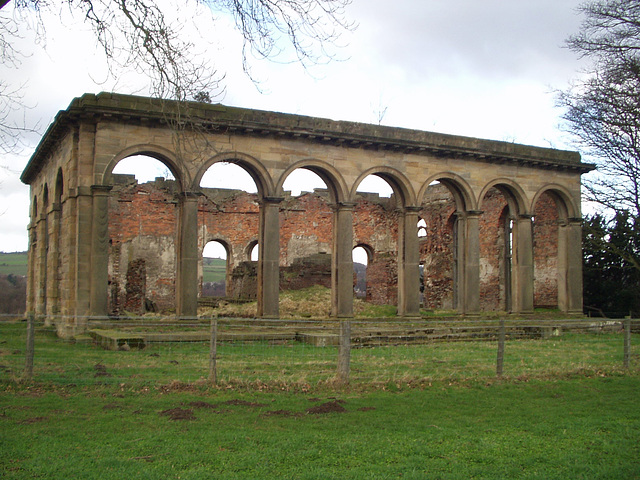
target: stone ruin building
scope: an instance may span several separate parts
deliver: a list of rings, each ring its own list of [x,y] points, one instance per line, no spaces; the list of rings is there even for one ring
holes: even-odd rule
[[[79,97],[56,116],[20,178],[32,188],[27,309],[54,318],[61,336],[84,330],[87,318],[155,310],[195,317],[202,288],[202,251],[209,241],[221,242],[227,252],[226,297],[258,299],[258,316],[277,319],[279,290],[319,283],[332,289],[332,316],[353,316],[354,278],[352,249],[359,246],[367,251],[366,300],[376,303],[396,305],[399,316],[419,317],[421,308],[453,310],[466,315],[483,311],[532,312],[535,307],[552,307],[567,313],[582,312],[580,176],[594,167],[581,161],[578,153],[442,134],[198,103],[183,104],[141,97],[104,93]],[[202,176],[216,162],[231,162],[245,169],[257,184],[257,193],[200,187]],[[176,180],[160,179],[140,184],[131,176],[112,173],[119,161],[135,155],[151,156],[166,165]],[[328,187],[294,197],[282,189],[287,176],[299,167],[313,171]],[[384,179],[394,191],[390,199],[357,191],[359,184],[370,174]],[[257,244],[259,258],[253,263],[249,255]]]

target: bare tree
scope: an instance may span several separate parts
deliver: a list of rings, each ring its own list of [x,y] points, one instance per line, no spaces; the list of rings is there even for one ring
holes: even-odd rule
[[[587,200],[597,203],[613,212],[620,210],[629,210],[634,217],[640,217],[640,0],[599,0],[586,3],[580,6],[586,17],[579,33],[569,38],[568,46],[582,56],[592,60],[592,69],[585,74],[584,79],[559,95],[559,102],[566,110],[563,116],[565,129],[574,136],[581,150],[598,165],[598,172],[585,182]]]
[[[157,0],[13,0],[14,14],[10,17],[0,17],[0,60],[4,66],[17,66],[20,61],[20,52],[14,51],[12,41],[19,33],[21,23],[32,23],[38,35],[47,38],[43,12],[61,13],[63,8],[80,17],[90,26],[105,54],[112,72],[130,68],[149,76],[151,96],[165,99],[206,101],[223,90],[224,74],[207,59],[194,53],[194,44],[185,39],[180,33],[184,25],[170,21]],[[246,73],[250,72],[250,55],[266,58],[274,58],[285,48],[293,49],[296,59],[305,66],[332,58],[328,47],[333,46],[342,32],[354,26],[345,20],[344,11],[351,0],[182,0],[185,4],[203,7],[212,13],[210,18],[212,29],[215,22],[213,13],[226,13],[232,16],[243,40],[242,63]],[[5,143],[17,128],[3,122],[14,108],[21,107],[19,86],[12,86],[5,81],[0,81],[0,139],[5,150],[10,143]],[[5,0],[0,0],[0,13],[10,2]]]
[[[592,0],[579,7],[586,17],[579,32],[568,39],[568,46],[581,56],[591,61],[591,67],[581,80],[559,95],[559,104],[566,109],[563,116],[565,129],[573,135],[583,153],[598,166],[598,171],[591,174],[585,182],[585,195],[587,200],[605,208],[606,217],[612,224],[624,219],[636,234],[640,219],[640,0]],[[635,248],[639,243],[631,238],[627,241],[634,248],[619,248],[605,237],[601,248],[606,248],[640,270],[640,252]]]

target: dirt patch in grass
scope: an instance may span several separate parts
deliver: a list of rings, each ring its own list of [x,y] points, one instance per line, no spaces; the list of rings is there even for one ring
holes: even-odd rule
[[[111,374],[108,373],[106,367],[102,364],[99,363],[94,365],[94,371],[96,372],[93,377],[98,377],[102,376],[111,377]]]
[[[218,406],[207,402],[201,401],[192,401],[194,402],[189,402],[187,405],[193,408],[204,409],[216,409],[219,407]]]
[[[188,409],[176,408],[168,409],[161,412],[160,413],[161,416],[167,416],[171,420],[175,421],[190,420],[197,420],[192,410]]]
[[[258,407],[263,407],[268,406],[265,404],[257,403],[234,399],[235,400],[229,400],[223,403],[226,405],[237,406]]]
[[[34,417],[23,420],[19,422],[19,424],[26,425],[28,425],[37,423],[48,420],[48,417],[41,416],[39,417]]]
[[[198,383],[186,383],[175,380],[170,383],[166,385],[163,385],[159,388],[162,393],[187,392],[196,392],[202,389]]]
[[[342,405],[343,401],[339,400],[335,400],[333,401],[324,403],[310,408],[305,411],[309,414],[315,414],[338,413],[343,413],[347,411],[345,407]]]

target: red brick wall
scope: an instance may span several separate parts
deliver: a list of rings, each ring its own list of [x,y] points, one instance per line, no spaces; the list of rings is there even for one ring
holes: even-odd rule
[[[178,202],[172,190],[172,182],[166,182],[165,188],[159,188],[153,183],[140,184],[130,183],[115,186],[109,202],[109,221],[110,251],[109,274],[109,313],[119,313],[123,310],[139,312],[141,308],[139,302],[131,299],[140,297],[143,305],[146,298],[162,310],[174,309],[175,301],[176,242],[178,219]],[[144,265],[144,278],[137,277],[140,283],[136,284],[128,272],[139,267],[142,261]]]
[[[423,266],[423,292],[422,297],[424,307],[428,309],[455,309],[454,300],[454,238],[455,206],[453,198],[445,186],[441,185],[435,185],[430,188],[425,197],[424,204],[418,216],[426,222],[426,236],[420,237],[419,245],[420,251],[420,262]]]
[[[168,181],[143,184],[127,183],[115,185],[110,200],[109,232],[111,245],[109,269],[110,312],[139,308],[139,303],[130,303],[134,290],[141,300],[150,300],[161,310],[173,309],[175,302],[176,252],[179,204],[175,183]],[[285,199],[280,206],[280,249],[281,281],[283,288],[302,288],[316,283],[327,284],[330,280],[330,262],[315,265],[310,259],[321,254],[331,255],[333,214],[326,192],[319,191]],[[227,290],[229,296],[256,297],[255,265],[248,264],[248,247],[258,239],[259,215],[258,195],[235,191],[204,189],[198,205],[198,239],[201,252],[208,241],[219,240],[229,248]],[[354,210],[354,245],[364,245],[372,254],[367,270],[367,300],[381,304],[397,304],[397,262],[399,213],[392,200],[366,194],[359,197]],[[428,191],[419,216],[427,223],[427,236],[420,239],[420,260],[424,267],[424,306],[431,309],[455,309],[454,273],[456,260],[454,231],[455,207],[452,196],[444,186],[438,185]],[[504,213],[507,200],[495,189],[489,192],[483,202],[483,214],[480,220],[480,305],[483,310],[502,310],[506,306]],[[543,196],[536,206],[536,218],[534,226],[535,305],[554,305],[557,301],[557,210],[551,197]],[[129,272],[144,264],[145,277],[136,287]]]
[[[483,201],[482,206],[483,213],[480,218],[479,226],[480,240],[480,310],[505,310],[506,306],[505,273],[505,215],[507,211],[507,203],[505,198],[497,189],[493,189],[488,192]]]
[[[534,307],[557,307],[558,285],[557,281],[558,273],[557,269],[558,263],[558,211],[554,199],[548,194],[543,194],[534,207],[535,216],[533,225],[534,245]]]

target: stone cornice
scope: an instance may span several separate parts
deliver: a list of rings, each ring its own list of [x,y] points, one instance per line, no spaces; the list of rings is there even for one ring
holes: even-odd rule
[[[95,123],[109,121],[167,127],[176,126],[203,132],[253,136],[258,137],[270,136],[341,147],[382,150],[401,153],[451,158],[501,164],[511,164],[578,173],[585,173],[594,169],[594,165],[581,162],[580,153],[510,143],[422,131],[264,111],[193,102],[180,102],[109,93],[87,94],[73,100],[67,109],[59,112],[46,132],[21,177],[22,182],[29,184],[40,170],[47,153],[69,130],[71,126],[84,122]]]

